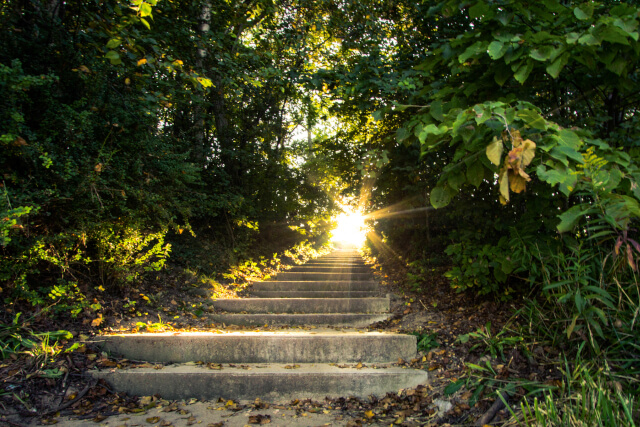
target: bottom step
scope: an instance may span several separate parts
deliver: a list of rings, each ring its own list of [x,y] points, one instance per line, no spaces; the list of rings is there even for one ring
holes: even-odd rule
[[[322,326],[343,327],[364,328],[374,323],[386,320],[392,315],[388,314],[362,314],[338,313],[336,314],[228,314],[210,315],[209,318],[213,323],[230,325],[253,326],[298,326],[303,325]]]
[[[294,399],[305,399],[322,400],[326,397],[334,398],[352,396],[365,398],[371,395],[381,396],[389,392],[396,392],[401,389],[415,387],[428,382],[428,375],[426,371],[398,367],[378,368],[364,367],[358,370],[354,367],[344,368],[323,364],[275,365],[236,365],[232,367],[223,366],[221,370],[212,370],[205,366],[179,365],[168,366],[161,369],[145,368],[122,370],[98,371],[90,373],[96,378],[104,379],[116,390],[133,395],[146,396],[158,394],[163,398],[173,400],[195,398],[202,400],[222,398],[229,399],[254,399],[258,397],[267,402],[285,402]]]

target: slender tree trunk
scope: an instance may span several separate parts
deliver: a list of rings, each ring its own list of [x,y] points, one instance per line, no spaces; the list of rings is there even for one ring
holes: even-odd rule
[[[201,165],[205,165],[207,153],[206,140],[205,118],[203,102],[204,102],[204,96],[202,102],[197,102],[194,108],[194,126],[195,138],[194,157],[197,163]],[[202,4],[200,12],[198,29],[205,39],[206,33],[210,30],[211,12],[211,3],[205,0]],[[208,54],[205,42],[197,49],[197,56],[196,65],[198,70],[204,70]]]

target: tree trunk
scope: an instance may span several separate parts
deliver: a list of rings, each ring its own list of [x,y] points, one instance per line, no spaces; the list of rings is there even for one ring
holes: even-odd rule
[[[203,107],[204,97],[202,102],[197,102],[194,107],[194,128],[195,136],[194,159],[200,165],[204,166],[207,154],[205,121],[204,106]],[[211,14],[211,3],[205,0],[202,4],[200,12],[198,29],[204,38],[210,28]],[[202,43],[197,52],[197,56],[196,65],[198,70],[202,71],[205,67],[208,54],[205,43]]]

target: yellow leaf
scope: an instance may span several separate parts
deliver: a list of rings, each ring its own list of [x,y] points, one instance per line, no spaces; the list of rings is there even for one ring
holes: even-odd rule
[[[508,169],[504,168],[500,171],[499,178],[499,185],[500,195],[504,200],[505,205],[509,200],[509,182],[507,170]],[[502,199],[501,202],[502,204]]]
[[[201,77],[198,77],[197,80],[203,87],[209,87],[213,86],[212,82],[210,79]]]
[[[375,415],[375,413],[371,410],[365,412],[365,416],[368,418],[373,418]]]
[[[159,422],[160,418],[161,417],[154,416],[156,417],[151,417],[146,419],[146,422],[150,424],[153,424]]]
[[[97,163],[99,164],[95,165],[94,170],[99,173],[102,171],[102,167],[103,167],[101,163]]]
[[[502,154],[504,149],[502,141],[495,137],[494,136],[492,143],[487,146],[486,150],[486,154],[488,158],[494,165],[499,166],[500,164]]]
[[[536,145],[532,140],[526,139],[523,144],[523,150],[521,163],[522,167],[529,165],[535,156],[535,151]]]
[[[96,318],[91,322],[91,326],[93,327],[97,327],[98,326],[102,323],[103,319],[101,315],[100,316]]]
[[[181,60],[175,60],[171,63],[175,66],[181,66],[183,65],[183,61]]]
[[[137,61],[137,66],[141,66],[147,63],[147,59],[145,58],[143,58]]]
[[[509,171],[509,186],[511,190],[515,193],[520,193],[526,190],[526,184],[527,180],[518,174],[514,173],[513,171]]]
[[[128,78],[125,78],[125,85],[130,85],[131,81],[130,78],[126,77]]]
[[[511,139],[513,147],[517,148],[521,146],[523,141],[521,136],[519,130],[511,130]]]

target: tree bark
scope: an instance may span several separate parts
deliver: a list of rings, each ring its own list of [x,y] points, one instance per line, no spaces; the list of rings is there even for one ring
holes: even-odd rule
[[[205,118],[203,102],[198,102],[194,108],[194,127],[195,137],[194,158],[197,163],[203,166],[205,165],[207,154],[206,139]],[[206,34],[210,30],[211,12],[211,5],[210,1],[203,1],[200,12],[198,29],[204,39]],[[208,54],[205,43],[202,43],[197,52],[196,66],[198,70],[204,70]]]

